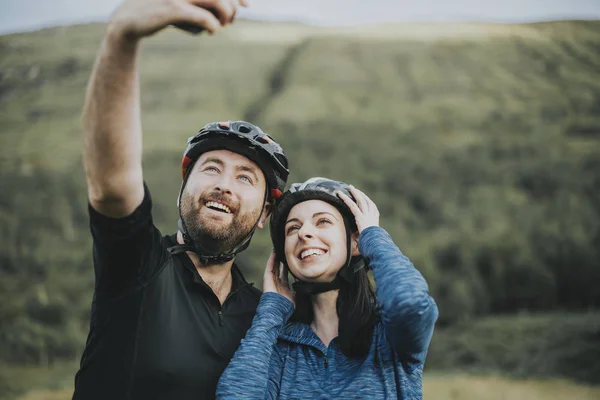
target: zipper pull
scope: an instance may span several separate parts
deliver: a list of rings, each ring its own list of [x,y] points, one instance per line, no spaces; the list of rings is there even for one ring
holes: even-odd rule
[[[219,325],[222,326],[223,326],[223,314],[221,310],[218,311],[219,321]]]
[[[324,366],[327,370],[328,366],[328,359],[326,355],[324,357]]]

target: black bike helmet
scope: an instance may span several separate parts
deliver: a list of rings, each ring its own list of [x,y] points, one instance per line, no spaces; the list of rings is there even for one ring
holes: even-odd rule
[[[236,254],[247,248],[258,223],[258,219],[249,235],[229,252],[217,254],[212,254],[204,249],[197,247],[190,238],[182,218],[180,204],[182,195],[187,181],[195,163],[203,153],[215,150],[228,150],[243,155],[257,164],[264,174],[267,182],[267,188],[263,205],[269,200],[276,202],[282,195],[289,174],[288,161],[281,146],[270,136],[264,132],[257,126],[244,121],[226,121],[206,124],[195,136],[189,138],[187,147],[184,152],[181,166],[182,174],[182,183],[177,202],[179,213],[179,229],[182,233],[185,244],[173,246],[169,250],[172,254],[190,250],[196,253],[203,264],[213,264],[226,262],[232,260]]]
[[[351,256],[351,235],[357,229],[354,216],[344,201],[337,196],[335,192],[342,192],[355,201],[349,190],[349,186],[342,182],[320,177],[313,177],[303,183],[295,183],[284,193],[271,217],[270,226],[270,233],[276,255],[279,261],[287,264],[284,251],[285,235],[285,224],[288,214],[295,205],[308,200],[322,200],[332,205],[338,209],[343,217],[347,235],[347,263],[342,267],[333,281],[326,283],[312,283],[300,281],[296,278],[296,282],[292,285],[297,293],[314,294],[341,288],[341,278],[351,283],[354,273],[366,266],[363,256]]]

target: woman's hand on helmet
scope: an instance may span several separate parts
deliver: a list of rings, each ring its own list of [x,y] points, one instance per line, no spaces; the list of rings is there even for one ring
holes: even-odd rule
[[[349,186],[349,191],[356,200],[355,202],[342,192],[337,192],[339,198],[342,199],[354,215],[359,233],[368,227],[373,226],[379,226],[379,218],[380,214],[378,209],[374,202],[364,193],[353,186]]]
[[[214,33],[222,27],[232,22],[239,6],[247,6],[247,0],[124,0],[111,16],[110,28],[113,32],[124,37],[136,39],[151,35],[172,24],[185,24],[205,29],[210,33]]]
[[[272,251],[267,263],[263,279],[263,292],[272,292],[280,294],[289,300],[295,305],[295,294],[291,288],[288,279],[288,271],[285,265],[277,261],[276,256],[274,251]]]

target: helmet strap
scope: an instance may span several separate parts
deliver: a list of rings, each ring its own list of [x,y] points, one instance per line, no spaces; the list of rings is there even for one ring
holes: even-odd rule
[[[343,280],[338,274],[332,282],[309,282],[297,281],[292,284],[294,291],[299,294],[312,295],[320,294],[321,293],[339,289],[342,288]]]

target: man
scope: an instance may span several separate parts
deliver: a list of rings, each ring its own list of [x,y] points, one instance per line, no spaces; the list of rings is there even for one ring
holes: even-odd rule
[[[234,263],[234,256],[247,247],[256,228],[262,228],[274,202],[281,194],[288,175],[287,160],[280,146],[256,126],[243,121],[208,124],[189,140],[182,162],[183,181],[179,195],[179,232],[164,238],[152,223],[150,193],[143,182],[139,84],[137,59],[140,40],[174,23],[200,27],[211,33],[233,21],[238,0],[126,0],[113,15],[91,76],[84,108],[84,161],[88,184],[89,207],[96,281],[88,340],[75,381],[74,400],[197,399],[214,398],[217,381],[250,325],[260,296],[260,291],[248,284]]]

